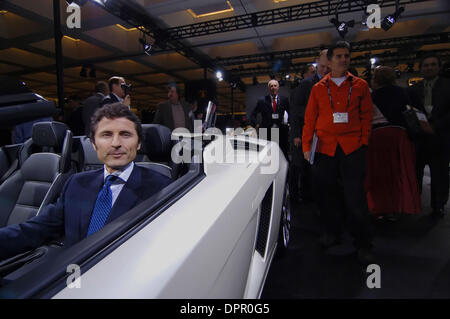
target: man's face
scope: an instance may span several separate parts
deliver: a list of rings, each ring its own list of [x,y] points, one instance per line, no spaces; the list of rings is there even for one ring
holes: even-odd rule
[[[93,142],[94,149],[96,150],[98,159],[105,164],[107,170],[111,173],[125,166],[133,160],[136,156],[137,150],[141,148],[134,122],[125,118],[121,118],[109,119],[104,117],[99,122],[95,134],[95,139]]]
[[[178,103],[179,97],[178,92],[177,94],[176,88],[172,87],[170,87],[168,93],[168,98],[170,102],[174,104]]]
[[[329,62],[326,56],[327,55],[322,55],[317,62],[317,73],[322,77],[326,75],[329,71]]]
[[[113,87],[113,93],[114,93],[121,98],[125,98],[125,93],[122,87],[122,84],[125,84],[125,82],[124,80],[117,84],[113,84],[112,89]]]
[[[316,71],[315,67],[313,66],[311,66],[307,69],[309,70],[304,74],[304,78],[308,78],[315,75]]]
[[[431,58],[426,58],[423,62],[421,68],[421,72],[425,79],[431,79],[435,77],[439,74],[439,66],[438,59],[434,57],[429,57]]]
[[[275,80],[273,80],[269,82],[268,87],[271,95],[273,96],[278,94],[279,86],[278,82]]]
[[[334,49],[333,55],[330,61],[329,60],[331,72],[336,73],[340,73],[347,72],[350,64],[350,53],[348,49],[346,48],[338,48]]]

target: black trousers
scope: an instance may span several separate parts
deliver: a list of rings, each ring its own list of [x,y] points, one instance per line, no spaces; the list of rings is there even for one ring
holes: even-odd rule
[[[292,160],[291,161],[289,171],[290,169],[290,179],[289,177],[290,192],[291,196],[296,197],[300,194],[300,198],[309,200],[312,199],[312,171],[310,163],[304,159],[301,143],[298,147],[293,144],[293,140],[290,138],[290,148]]]
[[[313,187],[316,201],[320,210],[320,218],[325,231],[330,234],[339,235],[346,219],[347,219],[349,230],[354,239],[354,244],[356,248],[370,248],[372,245],[372,232],[366,194],[364,188],[364,184],[366,165],[366,147],[362,147],[350,154],[346,155],[338,144],[334,158],[320,153],[316,154],[314,166],[312,166],[313,182]]]
[[[431,205],[432,209],[443,209],[449,198],[449,157],[447,147],[444,140],[436,136],[427,136],[418,142],[416,147],[417,153],[416,170],[420,191],[422,191],[423,178],[425,165],[429,165],[431,178]]]

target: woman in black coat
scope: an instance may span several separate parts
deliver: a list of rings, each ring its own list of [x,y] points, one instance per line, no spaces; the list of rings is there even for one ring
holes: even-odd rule
[[[406,128],[406,123],[403,117],[402,112],[406,110],[406,105],[410,104],[408,96],[405,89],[396,85],[396,76],[395,72],[392,68],[385,66],[380,66],[375,68],[371,84],[373,89],[372,96],[373,102],[384,116],[390,125],[400,126]]]

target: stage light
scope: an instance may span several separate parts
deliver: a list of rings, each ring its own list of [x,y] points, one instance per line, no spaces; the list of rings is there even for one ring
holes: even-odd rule
[[[94,78],[96,78],[96,71],[94,67],[91,67],[91,69],[89,73],[89,77]]]
[[[348,22],[343,21],[340,21],[336,18],[332,18],[330,21],[335,27],[338,32],[342,38],[345,38],[345,36],[348,32],[348,28],[350,27],[354,27],[354,20],[346,21]]]
[[[216,77],[219,82],[223,81],[223,75],[222,71],[218,70],[216,72]]]
[[[80,72],[80,77],[87,77],[87,68],[86,66],[82,66],[82,68]]]
[[[151,54],[150,52],[152,48],[152,45],[151,44],[147,42],[145,38],[141,38],[140,37],[139,42],[142,44],[143,48],[145,54],[150,56]]]
[[[405,10],[404,7],[400,7],[392,14],[385,17],[382,22],[381,25],[382,28],[386,31],[388,31],[396,22],[400,16],[404,11]]]

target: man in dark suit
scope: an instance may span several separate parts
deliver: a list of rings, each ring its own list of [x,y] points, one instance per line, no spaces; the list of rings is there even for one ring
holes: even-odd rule
[[[90,130],[90,121],[92,116],[95,112],[102,104],[103,98],[109,94],[109,89],[108,84],[104,81],[98,81],[95,86],[95,94],[86,99],[83,103],[83,121],[85,129],[85,134],[89,136]]]
[[[291,103],[291,111],[290,122],[291,126],[290,133],[290,146],[292,158],[290,169],[290,177],[289,182],[291,199],[295,200],[299,199],[306,201],[312,201],[312,178],[311,167],[308,161],[305,160],[303,155],[301,141],[305,112],[311,90],[314,85],[322,79],[329,71],[328,65],[327,50],[322,50],[316,61],[317,65],[317,69],[313,76],[306,78],[300,82],[299,86],[295,89]],[[300,193],[297,198],[299,191],[298,186],[299,176],[300,178]]]
[[[431,199],[432,215],[439,217],[444,217],[444,209],[449,197],[449,175],[450,141],[450,80],[439,76],[441,62],[438,56],[431,55],[423,58],[420,63],[419,67],[424,79],[412,87],[410,91],[412,103],[427,115],[430,124],[433,130],[433,134],[427,134],[422,139],[417,142],[417,173],[420,189],[422,188],[423,172],[425,165],[429,165],[431,174]]]
[[[265,129],[267,133],[261,135],[262,131],[259,130],[259,137],[263,138],[267,137],[267,140],[272,140],[271,131],[272,128],[279,128],[279,141],[277,141],[287,160],[288,158],[288,136],[289,128],[286,121],[289,113],[289,99],[284,96],[278,95],[279,87],[278,81],[274,80],[270,80],[268,83],[269,94],[259,98],[255,107],[250,116],[251,125],[257,129]],[[258,123],[257,117],[259,113],[261,116],[261,123]]]
[[[154,118],[153,123],[163,125],[167,127],[172,131],[176,128],[185,128],[192,132],[193,132],[193,117],[190,105],[180,100],[179,95],[179,88],[175,85],[168,85],[168,101],[162,102],[157,105],[157,110]]]
[[[130,109],[131,101],[130,95],[125,92],[124,87],[127,86],[124,77],[112,76],[108,81],[109,89],[110,93],[103,98],[102,105],[110,104],[119,102],[129,107]]]
[[[141,145],[142,129],[139,119],[125,106],[119,103],[105,105],[95,113],[92,121],[91,140],[99,158],[104,164],[104,168],[98,170],[84,172],[72,175],[66,183],[61,194],[56,203],[48,205],[38,216],[34,217],[23,223],[10,226],[0,229],[0,260],[38,247],[49,241],[65,236],[65,245],[70,246],[101,229],[104,225],[114,220],[171,183],[170,179],[160,174],[145,168],[134,165],[133,161]]]

